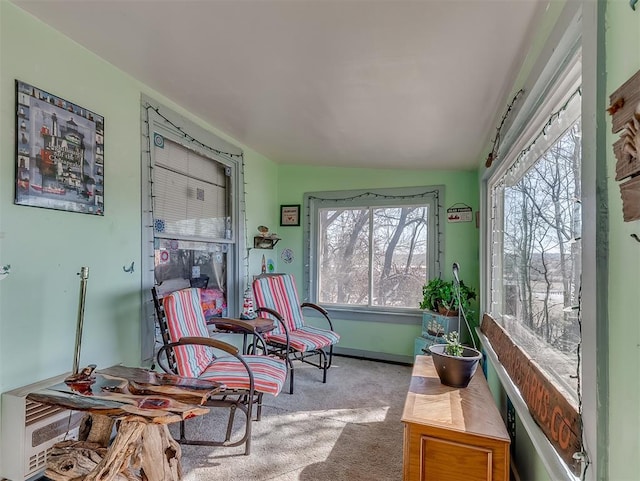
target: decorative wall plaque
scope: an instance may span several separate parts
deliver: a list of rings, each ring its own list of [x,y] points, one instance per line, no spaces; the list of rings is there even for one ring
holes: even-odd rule
[[[623,205],[623,218],[626,222],[640,220],[640,75],[640,70],[628,80],[610,96],[610,106],[607,110],[612,117],[612,133],[620,133],[620,137],[613,145],[614,153],[617,159],[616,168],[616,181],[622,182],[620,188]]]

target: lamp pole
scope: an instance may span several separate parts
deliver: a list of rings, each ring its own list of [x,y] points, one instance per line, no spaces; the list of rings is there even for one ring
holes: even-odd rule
[[[78,311],[77,327],[76,332],[75,349],[73,367],[72,375],[78,374],[79,370],[79,362],[81,346],[82,335],[84,316],[84,312],[86,292],[86,287],[89,271],[89,267],[82,267],[79,274],[81,279],[80,286],[79,304]]]

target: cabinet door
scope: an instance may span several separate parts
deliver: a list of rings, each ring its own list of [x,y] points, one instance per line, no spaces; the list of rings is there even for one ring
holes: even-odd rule
[[[421,467],[420,480],[431,481],[489,481],[493,480],[492,473],[493,454],[491,449],[458,442],[444,440],[429,436],[423,436],[421,442]]]

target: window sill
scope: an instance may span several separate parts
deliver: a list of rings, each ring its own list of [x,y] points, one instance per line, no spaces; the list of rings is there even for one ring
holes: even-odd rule
[[[422,311],[415,311],[411,310],[405,311],[389,311],[369,309],[339,308],[321,305],[328,312],[331,319],[336,319],[354,321],[381,322],[391,324],[398,324],[421,325],[422,319]],[[310,317],[323,317],[313,309],[305,309],[304,314]]]
[[[476,332],[488,359],[489,359],[495,370],[502,386],[513,405],[534,447],[547,471],[549,478],[558,481],[577,481],[580,479],[571,472],[569,468],[560,457],[532,417],[526,404],[520,393],[519,389],[514,385],[506,371],[500,362],[487,337],[483,334],[479,328],[476,328]]]

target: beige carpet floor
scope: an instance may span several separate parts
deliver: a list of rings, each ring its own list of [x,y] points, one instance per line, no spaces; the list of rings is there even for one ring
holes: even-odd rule
[[[402,424],[400,420],[412,367],[336,356],[326,384],[322,383],[321,370],[301,364],[296,371],[294,395],[284,392],[276,397],[265,397],[262,421],[253,423],[252,447],[250,456],[243,456],[244,448],[183,446],[183,475],[185,481],[393,481],[402,480]],[[188,421],[187,433],[219,433],[225,421],[219,413],[212,413]],[[172,433],[177,434],[177,426],[171,426]]]

